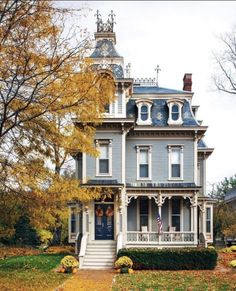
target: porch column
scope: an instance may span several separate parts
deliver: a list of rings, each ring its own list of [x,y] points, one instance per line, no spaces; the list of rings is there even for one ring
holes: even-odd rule
[[[121,222],[122,228],[122,246],[123,248],[126,244],[127,230],[127,208],[128,204],[126,202],[126,192],[124,188],[123,188],[121,193],[122,201],[122,211],[120,215]]]
[[[194,206],[190,205],[190,209],[191,219],[191,230],[190,228],[191,232],[193,232],[193,219],[194,221],[193,212],[193,207]]]
[[[194,222],[193,220],[194,228],[194,243],[196,246],[198,242],[197,233],[197,225],[198,221],[197,214],[197,194],[195,191],[193,199],[193,216]]]
[[[194,244],[198,245],[197,244],[197,206],[193,206],[193,210],[194,214],[193,212],[194,222]]]
[[[204,236],[206,240],[206,206],[204,201],[203,203],[201,211],[202,209],[202,231],[204,235]]]

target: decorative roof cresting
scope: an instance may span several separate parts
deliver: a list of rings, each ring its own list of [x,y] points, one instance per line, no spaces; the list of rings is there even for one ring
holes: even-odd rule
[[[113,12],[113,10],[112,9],[110,14],[109,14],[107,22],[104,23],[102,20],[101,15],[99,12],[99,10],[96,11],[98,12],[94,15],[97,17],[96,25],[97,23],[97,32],[113,32],[113,28],[115,23],[114,19],[115,15]]]

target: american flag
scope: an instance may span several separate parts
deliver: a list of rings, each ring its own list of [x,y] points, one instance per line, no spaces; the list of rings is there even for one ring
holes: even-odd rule
[[[159,212],[157,215],[157,219],[158,233],[160,233],[164,230],[163,229],[161,218]]]

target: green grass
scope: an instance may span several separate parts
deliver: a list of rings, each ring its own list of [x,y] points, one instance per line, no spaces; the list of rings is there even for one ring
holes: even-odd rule
[[[57,273],[51,271],[59,265],[61,260],[65,255],[63,254],[41,254],[39,255],[25,256],[13,257],[0,261],[0,290],[12,290],[20,290],[24,291],[33,290],[52,290],[61,284],[65,279],[69,278],[69,275]]]
[[[162,291],[166,290],[183,291],[187,290],[196,291],[223,291],[236,290],[236,285],[235,278],[234,274],[230,273],[219,273],[212,271],[138,271],[133,274],[122,274],[116,275],[112,290],[115,291],[130,290],[128,291],[137,290]]]

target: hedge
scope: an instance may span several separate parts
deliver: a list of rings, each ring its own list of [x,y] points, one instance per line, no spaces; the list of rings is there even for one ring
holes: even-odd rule
[[[217,253],[214,249],[200,248],[166,248],[162,249],[152,248],[128,248],[119,250],[117,257],[126,256],[132,259],[133,263],[133,269],[138,270],[148,269],[169,270],[201,270],[214,269],[217,263]]]

